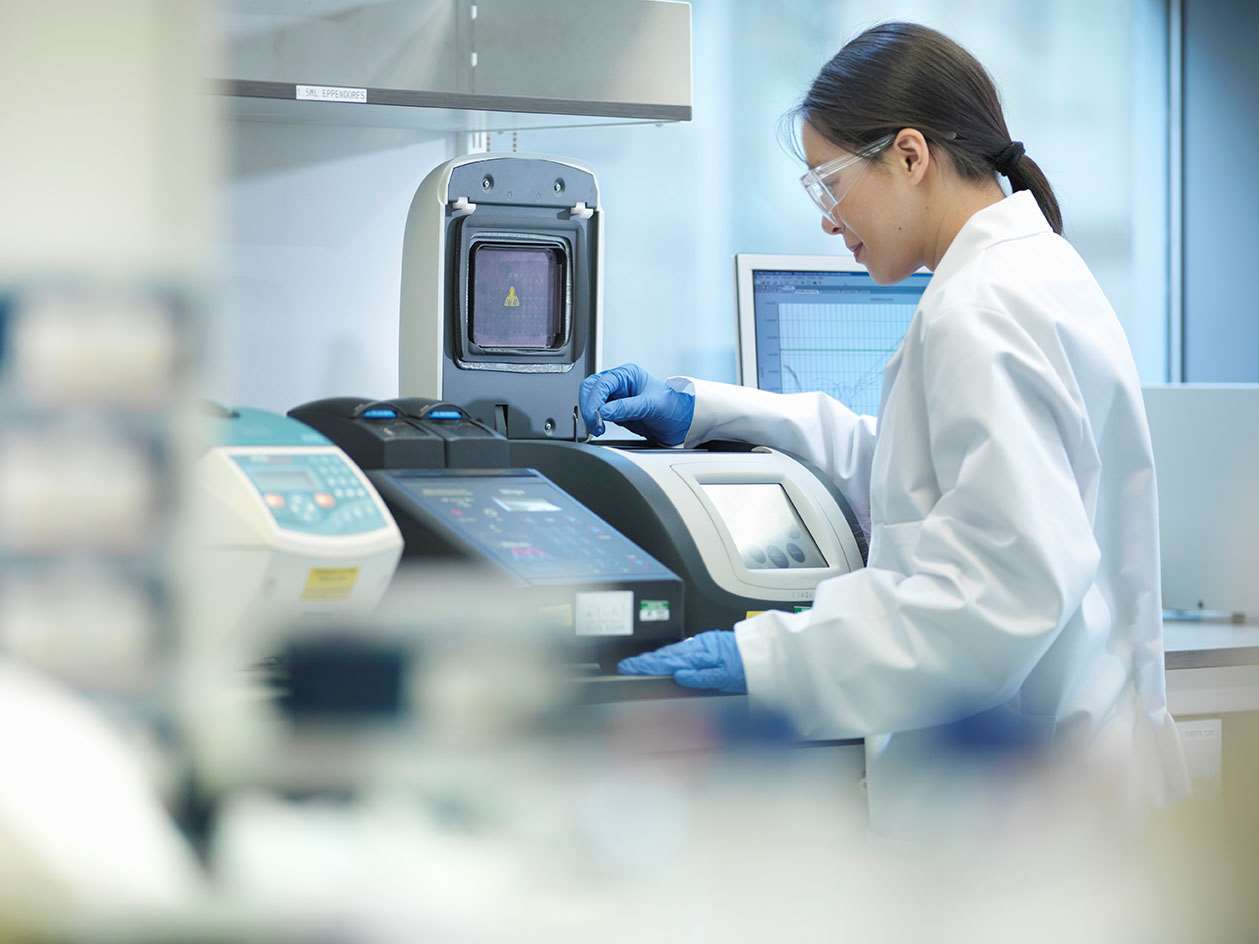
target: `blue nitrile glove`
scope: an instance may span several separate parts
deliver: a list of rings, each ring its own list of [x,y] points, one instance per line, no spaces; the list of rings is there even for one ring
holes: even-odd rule
[[[652,652],[621,660],[618,664],[618,673],[630,675],[671,675],[676,683],[688,688],[712,689],[731,694],[747,693],[746,676],[733,631],[710,630]]]
[[[676,390],[631,362],[590,376],[583,381],[580,394],[580,407],[587,430],[594,436],[604,433],[604,420],[617,423],[637,434],[665,445],[676,445],[684,441],[694,416],[694,395]]]

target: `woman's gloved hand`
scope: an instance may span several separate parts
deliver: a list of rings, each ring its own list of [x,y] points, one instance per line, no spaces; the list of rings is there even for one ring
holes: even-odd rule
[[[629,363],[590,376],[581,384],[580,407],[587,430],[596,437],[604,432],[604,421],[615,422],[644,437],[669,446],[681,444],[685,439],[694,415],[694,395],[676,390],[648,373],[636,364]]]
[[[732,694],[747,693],[746,676],[733,631],[710,630],[652,652],[621,660],[618,664],[618,672],[629,675],[671,675],[676,683],[688,688],[711,689]]]

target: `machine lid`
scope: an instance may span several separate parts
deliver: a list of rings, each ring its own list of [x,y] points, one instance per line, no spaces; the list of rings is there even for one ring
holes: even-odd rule
[[[211,413],[207,439],[210,447],[273,446],[331,446],[331,441],[305,424],[283,415],[249,407],[224,408],[216,404],[208,404]]]

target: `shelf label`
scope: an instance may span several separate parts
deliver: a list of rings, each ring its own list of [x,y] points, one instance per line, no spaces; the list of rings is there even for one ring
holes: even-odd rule
[[[296,88],[296,100],[305,100],[362,103],[367,103],[367,88],[358,88],[304,85],[298,84]]]

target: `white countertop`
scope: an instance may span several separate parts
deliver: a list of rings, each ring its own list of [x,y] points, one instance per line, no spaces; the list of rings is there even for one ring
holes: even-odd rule
[[[1259,622],[1251,621],[1245,624],[1237,624],[1226,622],[1170,621],[1163,623],[1167,670],[1243,665],[1259,665]]]

